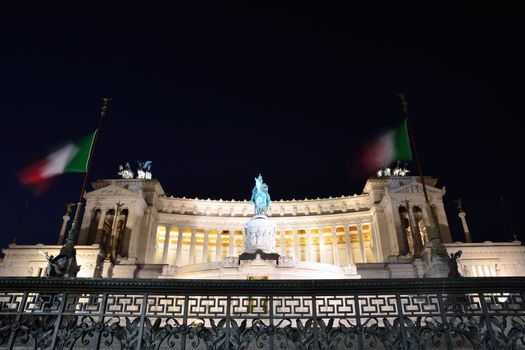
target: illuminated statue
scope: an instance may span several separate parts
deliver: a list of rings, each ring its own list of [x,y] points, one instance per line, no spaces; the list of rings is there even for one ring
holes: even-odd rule
[[[404,163],[404,165],[402,169],[400,169],[399,176],[406,176],[408,172],[409,172],[411,171],[406,168],[407,164],[408,163]]]
[[[121,176],[124,179],[133,179],[134,175],[133,171],[131,170],[129,162],[126,162],[124,167],[121,165],[119,165],[119,171],[117,174]]]
[[[407,169],[406,168],[407,163],[405,163],[403,168],[400,167],[400,163],[398,160],[396,167],[393,169],[387,167],[383,169],[379,169],[377,172],[377,177],[390,176],[405,176],[411,171]]]
[[[137,170],[137,178],[140,179],[152,179],[151,167],[152,161],[147,161],[143,163],[140,161],[138,161],[139,168]]]
[[[396,166],[393,171],[393,176],[400,176],[400,172],[403,170],[399,167],[399,162],[398,160]]]
[[[262,177],[259,173],[259,176],[255,180],[255,186],[252,191],[252,198],[249,200],[255,204],[255,215],[266,215],[267,208],[268,208],[271,202],[267,184],[263,183]]]

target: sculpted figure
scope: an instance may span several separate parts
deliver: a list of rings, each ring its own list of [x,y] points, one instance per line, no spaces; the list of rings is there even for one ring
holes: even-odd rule
[[[250,201],[255,204],[255,215],[266,215],[267,208],[268,208],[271,202],[267,184],[264,183],[261,174],[255,179],[255,185],[252,191],[252,195]]]
[[[152,178],[151,167],[152,161],[148,161],[144,162],[144,163],[140,161],[137,162],[139,167],[137,170],[137,174],[138,174],[137,178],[144,179],[150,179]]]
[[[67,273],[67,269],[68,257],[64,255],[59,255],[55,257],[52,255],[49,256],[46,251],[45,255],[48,261],[48,265],[46,273],[47,277],[63,277]]]
[[[448,276],[450,278],[456,278],[461,277],[461,273],[460,275],[459,270],[457,259],[461,258],[462,252],[461,250],[460,250],[453,254],[451,253],[448,260],[449,268],[450,268]]]
[[[134,175],[133,171],[131,170],[129,162],[126,162],[124,167],[121,165],[119,165],[119,170],[117,174],[121,176],[124,179],[133,179]]]

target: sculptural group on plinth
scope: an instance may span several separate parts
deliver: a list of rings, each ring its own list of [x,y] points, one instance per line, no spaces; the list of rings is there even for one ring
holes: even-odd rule
[[[263,182],[262,175],[260,174],[255,180],[255,185],[252,191],[252,195],[250,201],[254,203],[255,207],[255,215],[266,215],[267,210],[271,202],[270,196],[268,190],[268,185]]]
[[[140,162],[142,161],[137,161],[138,166],[137,171],[137,179],[152,179],[151,167],[152,161]],[[116,173],[124,179],[133,179],[135,176],[134,172],[131,169],[129,162],[125,162],[125,166],[119,165],[119,171]]]
[[[266,215],[267,210],[271,202],[270,196],[268,190],[268,185],[264,183],[261,175],[255,178],[255,185],[252,191],[252,195],[250,201],[255,205],[254,216],[245,225],[244,253],[239,256],[239,261],[244,260],[254,260],[258,253],[263,260],[275,260],[277,263],[280,255],[275,252],[275,225]]]

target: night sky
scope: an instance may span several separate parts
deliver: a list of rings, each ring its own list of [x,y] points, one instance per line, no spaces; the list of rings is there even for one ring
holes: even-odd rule
[[[1,216],[0,247],[5,247],[16,237],[17,244],[55,243],[67,202],[77,201],[83,174],[62,174],[44,195],[37,197],[17,182],[16,172],[47,154],[48,150],[69,139],[81,137],[97,127],[102,96],[113,97],[94,157],[91,180],[116,177],[118,165],[128,160],[135,169],[136,160],[153,160],[152,172],[169,195],[218,199],[249,199],[256,175],[262,173],[273,200],[327,197],[360,193],[367,179],[352,172],[358,149],[376,134],[404,120],[397,92],[407,92],[416,141],[425,174],[438,178],[438,187],[446,186],[445,203],[454,240],[464,240],[454,200],[462,197],[474,241],[512,241],[511,229],[500,200],[503,194],[518,239],[525,240],[523,186],[520,182],[523,157],[524,36],[519,30],[523,22],[518,9],[475,6],[450,7],[402,5],[337,8],[302,7],[276,8],[215,7],[209,8],[131,8],[127,9],[7,8],[0,9],[0,99],[2,128],[1,149]],[[416,174],[414,162],[408,166]]]

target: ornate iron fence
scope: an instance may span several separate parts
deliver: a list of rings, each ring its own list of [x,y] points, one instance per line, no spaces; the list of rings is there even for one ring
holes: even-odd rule
[[[455,280],[419,279],[275,281],[79,279],[21,278],[0,278],[0,349],[249,349],[525,349],[525,307],[524,302],[525,278],[464,278]]]

